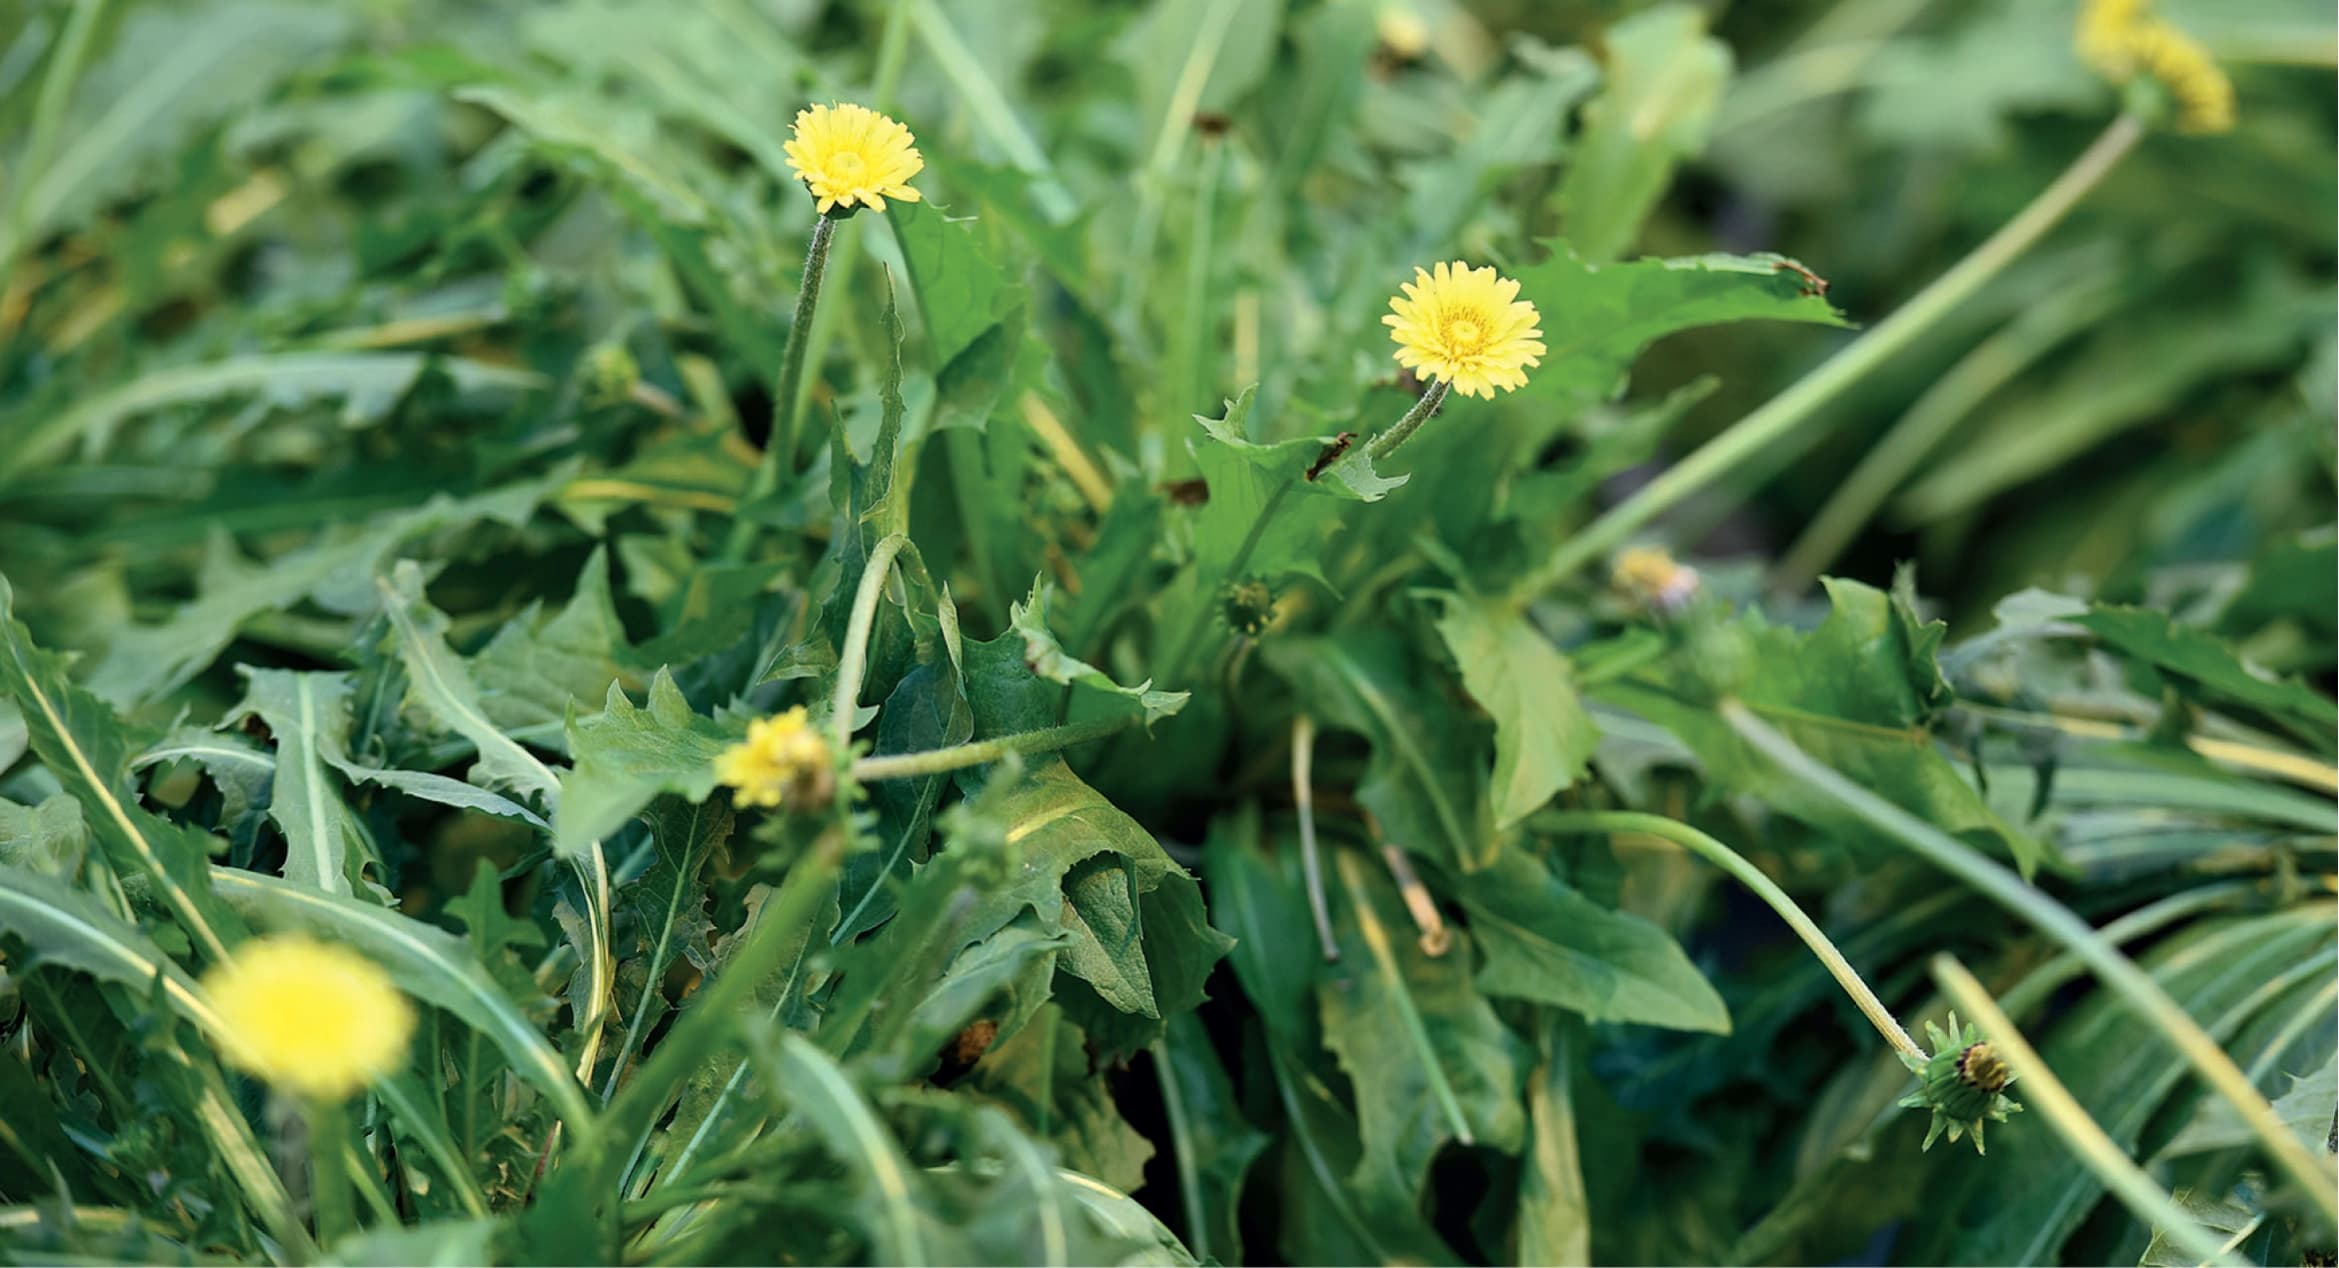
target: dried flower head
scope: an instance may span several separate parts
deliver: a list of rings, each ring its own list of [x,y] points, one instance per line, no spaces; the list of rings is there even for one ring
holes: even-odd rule
[[[907,183],[925,166],[908,128],[889,117],[857,104],[816,105],[797,113],[791,138],[784,146],[790,168],[806,183],[822,215],[841,209],[848,214],[862,205],[882,213],[887,198],[916,203],[922,195]]]
[[[1612,568],[1612,584],[1625,595],[1645,608],[1663,614],[1677,614],[1695,598],[1701,583],[1696,569],[1680,563],[1665,549],[1658,547],[1633,547],[1618,553]]]
[[[347,947],[289,933],[247,942],[205,976],[203,986],[224,1025],[223,1056],[280,1089],[316,1100],[338,1102],[404,1067],[416,1018],[413,1006],[378,965]]]
[[[828,742],[810,723],[801,704],[772,717],[751,722],[746,739],[718,756],[714,764],[717,781],[734,789],[734,803],[740,807],[778,808],[784,805],[811,805],[826,800],[834,790],[834,758]]]
[[[1464,262],[1438,263],[1433,270],[1416,269],[1416,277],[1389,303],[1393,313],[1383,318],[1397,346],[1396,359],[1405,367],[1449,383],[1456,392],[1492,399],[1495,389],[1514,390],[1527,382],[1526,368],[1537,366],[1547,347],[1540,341],[1539,314],[1533,303],[1518,299],[1519,282],[1499,275],[1492,267],[1471,268]]]

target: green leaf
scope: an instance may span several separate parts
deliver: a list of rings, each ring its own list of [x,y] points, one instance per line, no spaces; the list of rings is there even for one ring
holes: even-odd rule
[[[1810,292],[1799,266],[1779,255],[1710,255],[1671,259],[1647,259],[1597,266],[1580,259],[1564,242],[1546,241],[1550,256],[1519,273],[1523,298],[1537,304],[1547,352],[1523,393],[1577,408],[1616,396],[1628,370],[1648,344],[1667,335],[1702,326],[1756,318],[1836,326],[1844,325],[1841,315],[1823,298]]]
[[[562,780],[563,793],[553,819],[556,845],[563,853],[582,853],[592,842],[609,837],[660,794],[671,794],[692,802],[705,801],[715,789],[714,760],[742,735],[694,712],[669,674],[662,668],[651,680],[645,706],[636,707],[618,684],[610,683],[601,713],[568,721],[569,746],[575,764]]]
[[[637,1004],[626,1019],[626,1039],[618,1054],[621,1062],[637,1050],[667,1006],[662,987],[668,970],[679,957],[702,973],[711,972],[715,959],[710,942],[713,927],[706,911],[708,894],[701,876],[711,856],[730,840],[734,819],[732,808],[715,801],[692,803],[674,796],[655,801],[646,817],[654,854],[650,867],[621,891],[617,906],[632,913]]]
[[[1205,433],[1186,442],[1207,487],[1207,500],[1193,512],[1193,547],[1200,593],[1210,597],[1227,582],[1255,576],[1272,580],[1293,572],[1320,577],[1320,556],[1346,502],[1378,502],[1408,479],[1378,475],[1362,444],[1352,441],[1311,481],[1307,473],[1342,443],[1332,436],[1259,445],[1248,439],[1256,386],[1245,388],[1218,419],[1194,416]]]
[[[212,894],[207,869],[215,838],[144,811],[130,776],[132,744],[118,717],[101,700],[70,682],[59,659],[35,646],[23,624],[14,619],[12,586],[0,575],[0,688],[14,698],[24,716],[33,751],[79,805],[119,876],[144,876],[208,961],[219,962],[246,934],[241,920]]]
[[[224,532],[207,538],[205,557],[196,579],[197,597],[156,625],[129,625],[113,636],[89,677],[95,693],[127,708],[184,684],[212,662],[253,618],[311,600],[332,611],[352,615],[371,613],[377,602],[368,579],[385,568],[402,547],[425,536],[457,532],[487,521],[520,527],[569,475],[565,466],[551,475],[467,498],[437,497],[413,510],[384,516],[358,528],[329,530],[317,542],[258,564],[246,560]]]
[[[1066,653],[1048,627],[1048,610],[1055,589],[1043,578],[1036,578],[1026,600],[1010,608],[1010,630],[1021,639],[1024,663],[1038,679],[1075,687],[1075,703],[1068,711],[1074,715],[1110,716],[1136,709],[1148,729],[1156,722],[1177,713],[1191,698],[1188,692],[1152,691],[1150,679],[1134,687],[1122,687],[1100,670]]]
[[[793,1108],[824,1142],[830,1154],[860,1176],[862,1193],[861,1223],[873,1241],[876,1259],[895,1264],[920,1265],[936,1261],[927,1252],[935,1233],[926,1226],[933,1220],[916,1195],[918,1175],[893,1137],[834,1059],[799,1034],[777,1032],[767,1020],[750,1018],[750,1047],[775,1099]]]
[[[1458,931],[1443,955],[1433,956],[1396,931],[1412,927],[1394,887],[1376,868],[1369,875],[1359,852],[1343,851],[1335,856],[1339,900],[1335,905],[1341,962],[1319,977],[1318,1000],[1326,1042],[1355,1086],[1363,1155],[1350,1179],[1363,1203],[1414,1210],[1433,1157],[1451,1140],[1515,1153],[1524,1142],[1526,1122],[1521,1106],[1523,1048],[1470,982],[1472,943]]]
[[[878,848],[847,858],[842,889],[846,910],[833,938],[840,943],[880,924],[895,912],[894,885],[906,880],[912,867],[925,856],[932,814],[949,779],[934,775],[907,779],[879,781],[866,787],[877,817],[874,830]],[[940,657],[933,663],[919,665],[903,676],[879,711],[874,752],[879,754],[929,750],[965,742],[973,735],[974,719],[955,665]]]
[[[1002,1105],[1032,1134],[1055,1145],[1065,1165],[1125,1191],[1140,1187],[1154,1146],[1128,1123],[1110,1096],[1108,1083],[1092,1077],[1082,1031],[1057,1005],[1048,1004],[1013,1036],[992,1048],[977,1068],[975,1082],[984,1095]]]
[[[382,966],[402,990],[461,1019],[496,1045],[519,1075],[544,1092],[562,1119],[581,1128],[594,1117],[576,1080],[533,1022],[520,1011],[461,939],[435,927],[372,904],[319,892],[287,881],[248,872],[214,868],[213,879],[222,896],[256,922],[271,928],[297,928],[353,947]]]
[[[53,877],[0,864],[0,933],[23,941],[38,961],[58,964],[145,995],[197,1026],[215,1046],[232,1040],[226,1022],[213,1009],[198,985],[138,929],[105,910],[93,897]],[[214,1069],[204,1068],[199,1076],[199,1101],[187,1107],[222,1164],[278,1237],[286,1236],[292,1202],[240,1112],[229,1104],[225,1086]]]
[[[1573,667],[1520,609],[1501,602],[1442,592],[1438,631],[1461,671],[1465,688],[1496,721],[1495,761],[1490,788],[1497,830],[1513,825],[1582,776],[1599,735],[1575,688]]]
[[[255,806],[265,807],[276,775],[276,757],[241,734],[190,725],[177,726],[133,759],[132,771],[141,771],[157,764],[191,760],[211,779],[221,796],[220,824],[233,825],[241,823]]]
[[[1487,765],[1474,726],[1447,707],[1420,680],[1422,666],[1411,649],[1395,637],[1379,631],[1337,638],[1277,640],[1265,652],[1271,667],[1291,681],[1304,706],[1332,726],[1366,736],[1373,746],[1372,762],[1357,789],[1359,801],[1375,815],[1388,839],[1463,871],[1488,866],[1501,847],[1480,773]]]
[[[79,871],[88,848],[88,830],[78,801],[60,792],[31,807],[0,799],[0,863],[69,882]]]
[[[2125,655],[2152,664],[2182,684],[2189,685],[2213,699],[2239,703],[2283,723],[2300,736],[2320,742],[2328,751],[2334,730],[2339,730],[2339,706],[2327,695],[2299,681],[2277,677],[2249,663],[2216,634],[2177,624],[2164,612],[2142,608],[2095,605],[2067,617]]]
[[[376,860],[373,845],[328,773],[326,753],[345,754],[350,721],[348,702],[351,685],[346,675],[239,667],[248,684],[245,699],[225,721],[231,723],[255,714],[267,725],[278,747],[269,813],[287,840],[286,879],[336,895],[353,894],[352,877]]]
[[[940,375],[996,327],[1020,336],[1029,301],[1027,288],[999,260],[976,223],[952,219],[931,204],[917,203],[890,209],[884,221],[899,244],[915,290],[933,364]]]
[[[560,785],[551,769],[504,733],[486,715],[479,690],[468,668],[445,642],[446,618],[423,598],[421,572],[411,561],[401,561],[391,575],[377,580],[408,680],[408,699],[445,729],[474,744],[479,759],[470,776],[474,782],[535,798],[548,808],[558,806]]]
[[[1949,697],[1934,660],[1945,627],[1920,622],[1904,600],[1855,582],[1830,579],[1824,583],[1833,605],[1829,618],[1809,634],[1770,624],[1756,611],[1700,623],[1673,657],[1595,687],[1593,695],[1622,705],[1671,731],[1694,753],[1716,785],[1760,797],[1782,811],[1854,839],[1874,838],[1831,801],[1782,778],[1695,692],[1707,690],[1734,695],[1818,760],[1948,832],[2002,839],[2026,875],[2049,857],[2044,845],[2000,820],[1936,745],[1928,727]]]
[[[1573,1067],[1571,1028],[1555,1017],[1545,1025],[1539,1048],[1539,1060],[1528,1085],[1529,1144],[1523,1156],[1518,1200],[1519,1222],[1519,1259],[1523,1264],[1590,1265],[1592,1208],[1583,1170],[1571,1082]]]
[[[461,393],[507,397],[543,386],[541,377],[528,371],[410,352],[285,352],[161,370],[37,419],[9,416],[0,430],[13,438],[0,458],[0,482],[18,477],[78,439],[100,446],[127,419],[175,405],[255,392],[272,408],[292,408],[327,399],[342,399],[344,419],[355,423],[379,419],[412,389],[427,367],[445,373]]]
[[[1190,1013],[1171,1017],[1164,1038],[1153,1045],[1152,1054],[1169,1118],[1174,1156],[1187,1220],[1185,1241],[1198,1259],[1229,1263],[1245,1263],[1238,1218],[1244,1184],[1251,1166],[1270,1144],[1270,1137],[1253,1126],[1243,1112],[1234,1089],[1202,1023]]]
[[[1210,969],[1225,953],[1230,941],[1204,923],[1198,886],[1145,829],[1082,781],[1059,759],[1054,759],[984,798],[979,812],[1016,860],[1009,883],[988,887],[966,917],[964,941],[980,940],[1028,910],[1037,914],[1042,931],[1070,936],[1058,962],[1063,972],[1086,983],[1110,1011],[1082,1017],[1110,1051],[1125,1051],[1142,1046],[1161,1033],[1160,1018],[1198,1004]]]
[[[1584,108],[1582,128],[1557,194],[1562,230],[1584,258],[1597,263],[1615,259],[1638,239],[1642,225],[1669,183],[1676,164],[1702,151],[1733,62],[1728,46],[1708,34],[1705,12],[1688,5],[1664,4],[1641,12],[1608,28],[1601,41],[1606,57],[1606,85]]]
[[[1607,909],[1562,882],[1545,864],[1521,851],[1510,851],[1491,869],[1461,876],[1457,890],[1485,959],[1475,982],[1488,995],[1528,999],[1569,1009],[1594,1022],[1626,1022],[1724,1034],[1730,1030],[1729,1012],[1718,993],[1666,932],[1640,917]]]
[[[494,1248],[505,1232],[507,1222],[497,1217],[480,1218],[427,1221],[419,1224],[368,1228],[334,1244],[329,1262],[351,1268],[396,1268],[400,1265],[446,1265],[490,1262],[498,1257]]]
[[[0,225],[0,272],[11,264],[18,251],[78,223],[108,200],[123,195],[169,165],[200,131],[262,101],[278,82],[311,66],[348,36],[354,15],[300,4],[236,2],[134,10],[125,15],[112,49],[85,74],[60,120],[61,142],[36,171],[26,150],[11,146],[9,214]],[[31,41],[33,27],[21,31]]]
[[[573,595],[558,613],[545,618],[534,606],[500,628],[494,638],[471,659],[471,675],[478,685],[481,708],[491,722],[506,732],[550,730],[567,718],[574,700],[596,701],[618,682],[630,687],[638,683],[626,667],[630,649],[610,595],[605,551],[597,546],[581,571]]]

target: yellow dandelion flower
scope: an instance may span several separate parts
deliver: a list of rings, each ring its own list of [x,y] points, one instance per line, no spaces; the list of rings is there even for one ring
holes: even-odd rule
[[[785,804],[809,804],[825,800],[833,790],[834,764],[828,742],[810,724],[804,707],[796,706],[781,714],[751,722],[746,740],[716,757],[715,773],[719,782],[734,789],[734,803],[741,807],[777,808]]]
[[[202,985],[227,1030],[221,1037],[224,1057],[276,1087],[314,1100],[338,1102],[404,1067],[416,1020],[414,1007],[379,966],[351,949],[302,934],[286,934],[245,942],[227,961],[207,972]]]
[[[920,192],[906,183],[925,166],[910,131],[898,121],[859,105],[841,103],[808,107],[796,115],[792,135],[784,148],[791,169],[806,183],[823,216],[840,207],[848,212],[862,205],[882,213],[888,198],[909,202],[920,201]]]
[[[1391,328],[1398,362],[1409,369],[1445,381],[1462,394],[1491,399],[1496,388],[1511,391],[1526,384],[1526,368],[1536,366],[1547,348],[1540,340],[1539,313],[1532,303],[1518,299],[1519,282],[1501,276],[1491,267],[1472,268],[1460,261],[1436,264],[1434,271],[1417,269],[1415,280],[1402,286],[1402,295],[1390,299],[1391,314],[1381,320]]]
[[[2231,130],[2235,121],[2235,96],[2232,83],[2203,44],[2167,22],[2151,22],[2136,33],[2130,44],[2137,67],[2164,87],[2177,106],[2177,130],[2195,134],[2215,134]]]
[[[2198,135],[2230,131],[2235,121],[2235,97],[2231,82],[2204,45],[2174,25],[2151,14],[2149,0],[2088,0],[2082,5],[2074,43],[2081,58],[2112,82],[2125,83],[2142,73],[2159,84],[2175,104],[2177,130]]]
[[[2075,40],[2078,53],[2087,64],[2108,78],[2123,79],[2133,74],[2135,63],[2131,42],[2134,33],[2146,19],[2149,0],[2086,0],[2081,8]]]

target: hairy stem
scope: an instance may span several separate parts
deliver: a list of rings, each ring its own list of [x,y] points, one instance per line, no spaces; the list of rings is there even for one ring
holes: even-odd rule
[[[1450,390],[1450,384],[1444,380],[1435,380],[1410,409],[1394,424],[1367,443],[1367,454],[1376,461],[1387,456],[1411,438],[1442,405]]]
[[[1012,754],[1051,751],[1110,735],[1136,725],[1142,719],[1138,714],[1027,731],[949,747],[860,758],[852,767],[852,777],[858,783],[923,776],[988,764]]]
[[[771,431],[759,464],[739,507],[743,512],[778,489],[783,475],[792,472],[798,442],[797,423],[800,413],[797,396],[837,222],[830,216],[818,215],[809,243],[794,315],[785,346],[781,368],[772,393]],[[751,520],[735,518],[723,552],[724,559],[735,560],[743,556],[756,531]]]

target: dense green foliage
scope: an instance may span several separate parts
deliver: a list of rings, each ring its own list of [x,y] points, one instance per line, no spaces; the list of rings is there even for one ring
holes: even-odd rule
[[[2198,1263],[2201,1236],[2254,1264],[2329,1262],[2334,1099],[2334,441],[2332,13],[2302,0],[2164,2],[2234,76],[2236,131],[2174,136],[2150,85],[2107,86],[2071,52],[2075,2],[1531,0],[610,0],[553,7],[404,0],[0,0],[0,1258],[245,1262],[1629,1262]],[[343,1108],[296,1104],[225,1063],[202,977],[247,938],[298,929],[357,948],[423,1008],[410,1062]],[[1493,263],[1539,308],[1547,354],[1520,392],[1446,405],[1393,453],[1367,443],[1415,404],[1380,319],[1417,264]],[[1934,1142],[1907,1064],[1813,954],[1837,947],[1910,1032],[1947,1019],[1968,966],[2013,1029],[2016,1114],[1970,1146]],[[923,199],[841,221],[814,317],[791,330],[814,212],[781,147],[798,108],[834,99],[880,106],[917,133]],[[753,722],[799,705],[843,746],[778,809],[735,806],[715,767]],[[2086,154],[2107,164],[1959,303],[1903,308]],[[1619,499],[1713,436],[1768,436],[1640,521]],[[1628,540],[1695,565],[1655,587],[1609,576]]]

